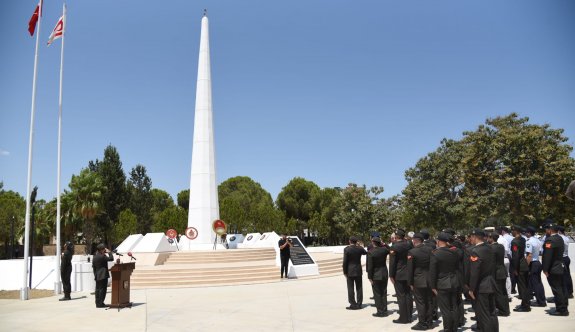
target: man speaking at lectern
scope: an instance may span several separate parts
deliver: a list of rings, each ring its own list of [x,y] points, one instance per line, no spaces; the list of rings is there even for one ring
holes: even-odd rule
[[[96,283],[95,296],[95,302],[97,308],[105,308],[106,306],[104,302],[106,295],[108,280],[109,276],[108,267],[108,261],[113,261],[113,256],[111,252],[102,244],[98,244],[97,248],[97,252],[94,256],[92,261],[92,265]],[[106,257],[106,253],[108,254]]]

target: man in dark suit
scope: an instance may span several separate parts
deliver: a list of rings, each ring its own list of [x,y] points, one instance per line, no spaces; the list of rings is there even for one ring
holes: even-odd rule
[[[437,303],[443,317],[443,326],[445,332],[456,332],[459,325],[458,306],[456,299],[460,286],[460,282],[457,273],[458,266],[460,258],[457,247],[448,247],[448,241],[450,241],[451,235],[443,232],[437,236],[437,249],[432,251],[429,270],[430,279],[430,286],[434,295],[437,297]]]
[[[405,230],[400,229],[395,232],[396,236],[396,242],[393,243],[390,253],[390,269],[389,273],[391,282],[394,284],[399,308],[399,318],[393,321],[394,323],[405,324],[411,323],[411,318],[413,310],[413,303],[411,291],[408,282],[408,274],[407,261],[408,251],[413,247],[410,241],[405,240]]]
[[[514,238],[511,243],[512,258],[511,261],[511,271],[516,277],[519,295],[521,301],[520,305],[512,310],[516,312],[527,312],[531,311],[531,307],[530,302],[532,295],[528,287],[529,266],[525,257],[526,240],[522,236],[523,228],[515,224],[512,228],[512,234]]]
[[[505,247],[497,241],[500,235],[495,232],[488,233],[487,241],[491,247],[494,255],[495,263],[496,296],[496,306],[499,316],[509,316],[510,312],[508,296],[506,287],[507,271],[504,261],[505,255]]]
[[[61,270],[61,280],[63,288],[64,296],[58,301],[66,301],[71,300],[70,293],[71,295],[71,282],[72,264],[71,262],[73,257],[74,251],[74,247],[72,241],[67,241],[64,246],[63,251],[61,255],[61,262],[60,266]]]
[[[433,315],[432,294],[429,285],[429,267],[432,249],[431,246],[423,244],[424,236],[420,233],[415,233],[412,238],[413,248],[408,251],[408,283],[413,293],[417,311],[418,323],[411,330],[426,330],[433,327],[432,317]]]
[[[348,300],[350,304],[346,309],[353,310],[361,309],[363,300],[362,277],[363,270],[361,263],[361,256],[367,254],[363,247],[358,246],[358,241],[357,237],[353,236],[349,240],[349,245],[344,249],[343,262],[343,272],[347,280]],[[356,294],[357,292],[357,301],[356,298]],[[354,285],[355,287],[355,293],[354,290]]]
[[[374,295],[375,305],[378,311],[372,315],[378,317],[385,317],[389,315],[387,311],[387,288],[388,280],[387,257],[390,251],[388,246],[382,242],[382,240],[378,237],[374,237],[372,240],[372,249],[367,253],[368,278],[372,286],[372,290]]]
[[[98,244],[97,248],[97,252],[94,256],[92,262],[93,272],[95,277],[96,283],[95,296],[96,308],[105,308],[106,306],[104,302],[106,295],[108,280],[109,276],[108,267],[108,261],[113,261],[113,256],[111,252],[102,244]]]
[[[288,278],[288,272],[290,256],[290,248],[292,247],[292,243],[291,239],[288,239],[286,235],[282,233],[281,238],[278,242],[278,246],[280,250],[280,261],[281,265],[280,270],[281,277],[279,278],[283,279],[284,277],[284,272],[285,274],[285,278]]]
[[[498,318],[495,312],[496,308],[495,302],[496,288],[496,283],[494,278],[495,272],[495,260],[492,248],[485,242],[485,232],[480,229],[474,229],[471,234],[472,243],[475,245],[470,255],[470,270],[469,293],[470,297],[476,301],[474,306],[477,320],[477,330],[487,332],[499,332]]]
[[[555,298],[556,311],[550,313],[550,315],[557,316],[569,316],[567,294],[565,294],[563,280],[564,265],[563,261],[564,243],[563,239],[558,234],[559,227],[555,225],[546,228],[546,239],[544,244],[543,259],[543,271],[548,280],[550,286]]]

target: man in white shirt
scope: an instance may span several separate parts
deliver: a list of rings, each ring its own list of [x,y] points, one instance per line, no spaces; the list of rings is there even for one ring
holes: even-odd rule
[[[499,235],[497,242],[503,245],[505,249],[505,253],[504,264],[507,271],[507,276],[506,285],[507,293],[510,300],[512,296],[511,289],[512,291],[512,285],[509,272],[510,267],[511,249],[511,242],[513,238],[509,233],[509,229],[504,226],[497,228]]]

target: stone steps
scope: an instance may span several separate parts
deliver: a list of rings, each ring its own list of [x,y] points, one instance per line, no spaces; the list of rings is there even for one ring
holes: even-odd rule
[[[272,247],[263,249],[238,249],[222,251],[188,252],[177,252],[171,254],[163,265],[138,268],[132,273],[131,284],[132,289],[155,288],[200,287],[277,282],[281,280],[279,276],[279,267],[275,266],[275,251]],[[320,277],[341,274],[341,266],[342,260],[341,256],[334,258],[330,257],[315,261],[319,264]]]

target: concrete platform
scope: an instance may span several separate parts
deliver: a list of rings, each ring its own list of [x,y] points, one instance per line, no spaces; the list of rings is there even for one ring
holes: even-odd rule
[[[398,317],[397,313],[385,318],[377,318],[370,316],[375,310],[371,306],[357,311],[344,310],[348,303],[344,276],[338,275],[330,277],[293,280],[262,284],[195,288],[133,290],[131,296],[134,306],[130,309],[95,309],[94,297],[88,293],[72,293],[73,301],[59,302],[57,296],[26,301],[14,300],[0,300],[0,331],[93,331],[97,330],[120,331],[212,331],[231,328],[235,331],[369,331],[388,329],[398,332],[411,330],[411,325],[399,325],[391,322]],[[510,317],[499,319],[500,331],[573,331],[575,324],[575,303],[570,301],[571,317],[552,317],[544,312],[550,308],[535,308],[529,313],[512,313]],[[367,305],[374,302],[368,299],[372,294],[368,281],[364,274],[364,298]],[[396,312],[396,305],[391,284],[388,291],[389,309]],[[469,319],[462,331],[468,331],[473,322]],[[551,292],[545,280],[546,296],[551,296]],[[520,300],[514,299],[511,308],[518,304]],[[441,331],[441,325],[430,331]],[[105,303],[111,302],[109,292]]]

